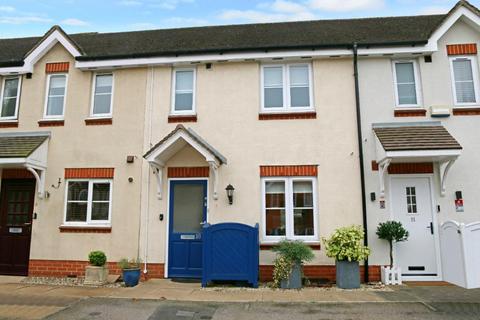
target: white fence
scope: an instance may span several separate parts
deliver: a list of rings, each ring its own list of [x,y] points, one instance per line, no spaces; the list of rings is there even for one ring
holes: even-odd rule
[[[448,221],[441,225],[440,239],[442,256],[443,279],[446,281],[468,289],[475,288],[480,288],[480,222],[465,224],[454,221]]]
[[[402,277],[401,268],[397,267],[390,268],[389,266],[386,267],[382,266],[381,269],[381,282],[387,285],[401,285],[402,283]]]

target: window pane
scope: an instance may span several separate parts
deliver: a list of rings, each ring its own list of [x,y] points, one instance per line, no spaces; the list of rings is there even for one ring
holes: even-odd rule
[[[453,61],[453,65],[454,71],[455,81],[471,81],[473,80],[473,76],[471,64],[471,61],[466,59],[459,59]]]
[[[5,98],[13,97],[17,97],[18,91],[19,78],[14,78],[12,79],[7,79],[5,80],[5,84],[3,96]]]
[[[87,201],[88,199],[88,182],[86,181],[69,181],[68,184],[68,195],[67,199],[73,201]]]
[[[265,92],[264,97],[265,101],[264,102],[264,107],[267,108],[276,108],[283,107],[283,89],[281,88],[265,88]]]
[[[63,75],[59,75],[57,76],[51,76],[50,79],[49,95],[64,95],[65,91],[65,87],[66,77]]]
[[[93,114],[108,114],[110,113],[111,101],[111,94],[104,94],[100,95],[95,95],[94,102]]]
[[[415,84],[398,84],[397,87],[398,88],[399,104],[417,104],[416,93]]]
[[[307,209],[303,208],[301,209],[294,209],[294,235],[299,236],[309,236],[314,235],[314,228],[313,209]]]
[[[309,95],[309,88],[307,87],[292,87],[290,90],[291,102],[291,106],[294,107],[306,107],[310,106]]]
[[[462,103],[472,103],[476,102],[475,91],[473,77],[473,73],[472,68],[471,61],[466,59],[457,59],[452,62],[455,81],[456,94],[457,102]]]
[[[414,72],[414,68],[413,63],[409,62],[407,63],[396,63],[395,65],[396,69],[397,83],[414,83],[415,81]]]
[[[282,236],[286,235],[285,220],[285,209],[266,209],[266,236]]]
[[[265,188],[266,224],[266,235],[286,235],[285,220],[285,183],[282,181],[270,181],[265,183]]]
[[[473,81],[469,82],[456,82],[455,84],[456,90],[457,102],[462,103],[472,103],[476,102],[475,96],[474,85]]]
[[[174,185],[173,196],[173,231],[179,233],[197,233],[201,232],[201,223],[204,219],[204,189],[203,185],[195,184],[179,184]]]
[[[175,76],[176,74],[175,89],[176,91],[180,90],[184,90],[193,91],[193,73],[192,69],[187,71],[176,71]]]
[[[279,67],[265,67],[264,70],[264,86],[267,87],[273,87],[271,86],[278,87],[282,87],[283,85],[283,69],[280,65]]]
[[[313,211],[313,186],[311,181],[294,181],[293,185],[294,227],[294,235],[301,235],[305,236],[314,234]]]
[[[309,81],[308,68],[307,66],[291,66],[290,69],[290,85],[293,86],[307,86],[309,85]]]
[[[294,207],[313,207],[313,196],[312,185],[311,181],[294,181],[293,184],[293,197]]]
[[[113,76],[111,75],[97,75],[96,78],[95,87],[96,85],[95,92],[96,94],[101,93],[111,93],[112,91],[112,82]]]
[[[108,183],[94,183],[93,186],[93,201],[109,201],[110,195],[110,184]]]
[[[192,110],[193,102],[193,93],[176,93],[175,98],[175,110],[178,111],[188,110]]]
[[[64,98],[63,96],[59,96],[57,97],[50,97],[48,98],[47,111],[47,115],[59,115],[59,116],[63,115],[63,108]]]
[[[1,117],[11,117],[15,116],[16,102],[16,98],[12,98],[6,99],[4,98],[2,106],[1,115]]]
[[[87,218],[87,202],[83,202],[79,203],[67,203],[67,207],[66,220],[68,222],[86,222]]]
[[[92,213],[91,220],[108,220],[109,207],[109,203],[92,203]]]

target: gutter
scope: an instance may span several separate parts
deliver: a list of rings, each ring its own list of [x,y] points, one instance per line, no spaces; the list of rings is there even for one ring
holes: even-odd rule
[[[368,247],[368,230],[367,219],[366,196],[365,177],[364,160],[363,143],[362,128],[361,115],[360,94],[359,90],[358,67],[358,44],[354,43],[352,48],[353,54],[354,81],[355,89],[356,116],[357,118],[357,134],[358,140],[360,173],[361,185],[362,207],[363,228],[365,233],[364,240],[364,245]],[[369,282],[369,263],[367,258],[364,262],[364,282],[367,283]]]

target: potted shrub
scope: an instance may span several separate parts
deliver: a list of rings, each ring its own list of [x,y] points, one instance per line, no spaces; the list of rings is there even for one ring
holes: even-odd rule
[[[295,241],[283,240],[272,250],[278,254],[276,256],[273,274],[274,282],[275,286],[285,289],[298,289],[302,287],[303,264],[313,259],[314,255],[311,248],[301,241]]]
[[[344,227],[337,229],[329,239],[323,239],[326,251],[326,256],[336,259],[336,281],[337,287],[344,289],[354,289],[360,287],[360,280],[359,261],[366,259],[370,253],[369,247],[363,246],[364,232],[361,226],[352,225],[348,227]]]
[[[122,277],[124,282],[127,287],[133,287],[137,285],[138,285],[140,277],[140,271],[141,263],[140,259],[133,259],[129,260],[125,258],[122,258],[118,263],[119,268],[122,270]]]
[[[379,238],[388,241],[389,245],[390,267],[382,267],[381,271],[382,271],[381,277],[383,282],[386,284],[402,284],[401,273],[401,268],[397,266],[394,268],[393,247],[393,243],[407,241],[409,236],[409,232],[404,228],[401,222],[393,221],[387,221],[378,225],[376,233]]]
[[[108,280],[108,269],[105,265],[107,260],[105,253],[101,251],[93,251],[89,253],[88,258],[90,265],[86,266],[85,273],[85,279],[84,283],[88,285],[101,285],[105,284]]]

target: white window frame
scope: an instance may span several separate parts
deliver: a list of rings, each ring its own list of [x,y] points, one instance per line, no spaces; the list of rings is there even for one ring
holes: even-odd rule
[[[412,59],[408,60],[396,60],[392,61],[393,78],[394,82],[395,102],[395,108],[421,108],[422,104],[422,96],[420,79],[420,75],[417,61]],[[400,63],[412,63],[414,72],[415,88],[416,97],[417,103],[415,104],[400,104],[400,99],[398,91],[398,84],[397,79],[396,64]]]
[[[476,56],[472,55],[461,55],[457,56],[453,56],[449,57],[451,81],[453,96],[454,104],[457,106],[470,106],[479,104],[479,89],[478,84],[479,86],[478,69],[478,64]],[[474,86],[475,102],[461,103],[457,101],[457,95],[455,83],[455,78],[453,66],[453,61],[459,59],[463,59],[470,60],[471,64]]]
[[[8,76],[3,78],[0,96],[0,121],[9,120],[17,120],[18,118],[18,113],[20,96],[22,83],[22,77],[20,76]],[[3,108],[3,104],[5,85],[6,81],[10,79],[18,79],[17,95],[16,98],[15,112],[14,116],[6,117],[1,117],[1,113]]]
[[[275,243],[285,239],[300,240],[307,242],[318,242],[319,239],[318,234],[319,229],[318,222],[318,211],[317,188],[317,179],[314,177],[266,177],[261,179],[262,218],[262,243]],[[293,181],[305,181],[312,182],[313,202],[313,214],[314,234],[310,236],[298,236],[294,235],[293,194]],[[276,236],[266,235],[266,201],[265,203],[266,182],[285,182],[285,220],[286,236]]]
[[[114,91],[114,87],[115,77],[113,72],[103,72],[101,73],[93,73],[92,90],[92,94],[90,112],[90,117],[93,118],[111,118],[113,114]],[[112,77],[112,86],[111,93],[110,108],[110,112],[108,113],[101,113],[95,114],[94,111],[95,96],[96,96],[95,92],[97,79],[97,76],[104,76],[107,75],[111,75]]]
[[[60,120],[64,119],[66,102],[67,98],[68,80],[68,74],[66,73],[54,73],[52,74],[48,74],[47,79],[46,91],[45,95],[44,110],[43,118],[46,119]],[[49,97],[49,93],[51,82],[51,77],[56,76],[58,76],[61,75],[65,76],[65,88],[63,104],[62,115],[47,115],[47,110]]]
[[[196,115],[196,79],[197,75],[196,67],[179,67],[177,68],[173,68],[172,73],[172,79],[171,84],[172,82],[171,99],[172,102],[171,107],[171,111],[170,111],[172,115]],[[193,71],[192,98],[192,110],[175,110],[176,85],[176,73],[179,71]]]
[[[303,63],[299,62],[300,63],[287,63],[265,64],[261,65],[260,72],[260,86],[261,90],[260,94],[261,100],[261,113],[274,113],[289,112],[287,113],[298,112],[312,111],[316,108],[314,106],[313,87],[313,79],[312,64],[304,62]],[[290,75],[289,68],[292,66],[307,66],[308,70],[309,88],[309,106],[301,107],[291,107],[290,86]],[[265,100],[264,74],[264,70],[269,67],[282,67],[283,83],[283,107],[275,108],[265,108]]]
[[[64,212],[63,225],[68,226],[110,226],[111,224],[112,205],[113,185],[113,179],[65,179],[65,195]],[[71,222],[67,221],[68,190],[69,182],[88,182],[87,212],[87,220],[84,222],[77,222],[79,221]],[[91,220],[93,197],[93,183],[108,183],[110,186],[109,201],[109,205],[108,220]],[[85,202],[84,200],[79,202]]]

